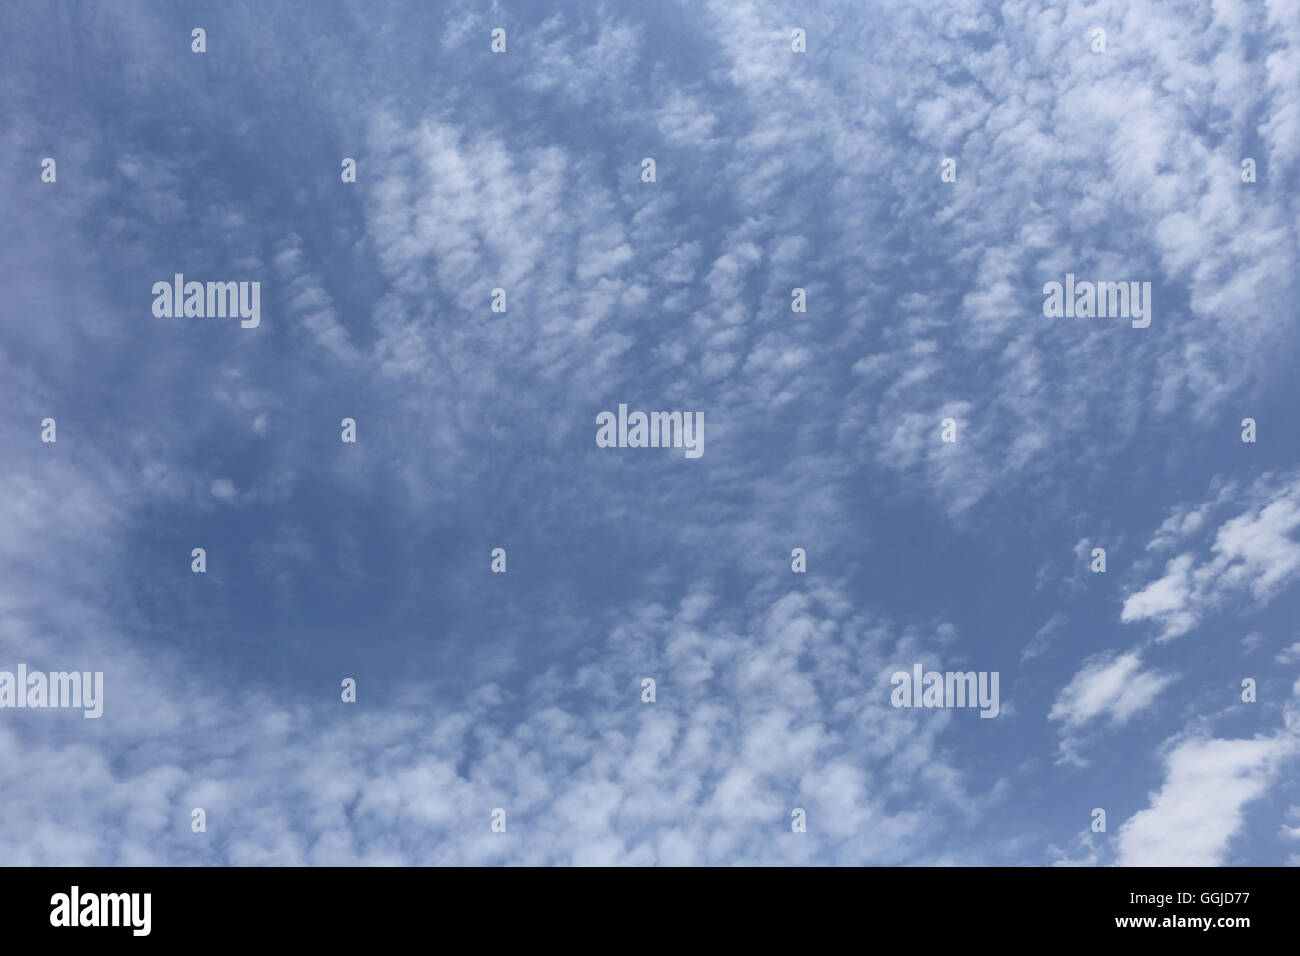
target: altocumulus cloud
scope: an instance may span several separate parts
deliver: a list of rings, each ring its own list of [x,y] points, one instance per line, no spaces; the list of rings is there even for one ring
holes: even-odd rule
[[[0,268],[11,277],[1,335],[0,664],[105,671],[104,717],[91,722],[38,711],[0,713],[0,856],[8,863],[1045,863],[1154,863],[1283,862],[1281,811],[1265,798],[1294,771],[1299,485],[1294,469],[1294,326],[1300,26],[1284,4],[1132,2],[1097,12],[1045,3],[826,5],[806,14],[807,54],[790,53],[791,11],[775,2],[725,2],[546,13],[516,5],[341,6],[329,23],[307,4],[270,9],[77,8],[82,69],[69,70],[59,19],[37,10],[6,11],[3,94]],[[704,410],[710,437],[702,458],[597,453],[594,415],[619,405]],[[174,273],[263,283],[259,327],[152,318],[149,285]],[[1152,282],[1152,325],[1043,318],[1041,287],[1068,274]],[[889,707],[889,674],[912,667],[1002,673],[1000,717]],[[1111,833],[1089,833],[1087,808],[1110,807]],[[507,54],[487,52],[498,19],[510,28]],[[1110,549],[1106,574],[1087,570],[1092,547]],[[197,16],[214,52],[188,50]],[[38,181],[44,155],[58,157],[58,183]],[[1105,55],[1087,44],[1099,20],[1110,32]],[[1246,415],[1260,422],[1257,444],[1237,439]],[[58,443],[38,441],[45,417],[58,419]],[[494,547],[510,553],[505,575],[488,570]],[[341,678],[358,679],[357,703],[340,701]],[[1258,160],[1259,182],[1241,182],[1242,157]],[[191,808],[207,810],[208,833],[190,832]],[[207,572],[190,573],[193,547],[207,549]],[[356,158],[357,182],[339,180],[341,158]],[[338,441],[343,418],[357,422],[355,446]],[[792,809],[807,810],[808,833],[791,833]],[[507,810],[507,833],[489,829],[493,807]]]

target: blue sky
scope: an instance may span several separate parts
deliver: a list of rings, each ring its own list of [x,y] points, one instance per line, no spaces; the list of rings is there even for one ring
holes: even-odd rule
[[[104,717],[67,710],[0,709],[0,862],[15,864],[1295,864],[1300,861],[1300,426],[1295,417],[1300,240],[1300,15],[1287,3],[774,4],[728,1],[652,5],[80,4],[6,7],[0,36],[3,322],[0,326],[0,669],[104,671]],[[1000,673],[1001,713],[891,707],[890,674],[912,668]],[[596,414],[618,408],[703,411],[706,452],[596,447]],[[260,281],[262,322],[154,316],[150,288],[179,272],[196,281]],[[1152,283],[1153,321],[1045,318],[1042,286],[1064,278]],[[1106,548],[1107,572],[1089,572],[1091,548]],[[207,573],[190,572],[193,547],[207,549]],[[357,443],[339,441],[343,417],[357,421]],[[507,289],[507,313],[490,311],[492,289]],[[495,547],[507,549],[507,573],[489,571]],[[342,678],[357,680],[357,703],[340,700]],[[356,158],[357,182],[341,182],[342,158]],[[807,312],[791,312],[791,289],[807,290]]]

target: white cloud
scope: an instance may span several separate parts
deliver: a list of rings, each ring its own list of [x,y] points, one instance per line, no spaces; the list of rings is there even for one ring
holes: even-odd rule
[[[73,116],[83,139],[16,117],[0,134],[14,156],[56,141],[80,184],[34,203],[0,189],[7,220],[41,220],[43,241],[3,249],[16,313],[66,317],[23,330],[42,371],[80,371],[89,341],[139,357],[135,328],[85,290],[194,247],[144,228],[189,212],[218,227],[229,262],[252,273],[269,260],[277,304],[294,322],[267,321],[264,336],[157,338],[139,372],[141,395],[184,394],[211,352],[245,377],[216,385],[218,411],[262,435],[273,406],[278,436],[246,492],[186,466],[228,422],[196,401],[176,418],[125,393],[122,409],[150,408],[150,435],[107,455],[69,442],[0,475],[6,654],[52,651],[112,663],[108,714],[92,738],[51,723],[0,731],[0,856],[12,862],[917,862],[928,839],[985,807],[946,746],[954,716],[889,710],[870,678],[911,645],[832,587],[785,593],[766,577],[793,540],[816,540],[819,574],[838,545],[866,555],[871,531],[846,520],[852,502],[917,492],[957,519],[999,495],[1029,514],[1039,501],[1066,502],[1158,426],[1207,421],[1287,353],[1297,214],[1285,189],[1252,205],[1221,132],[1255,125],[1275,183],[1295,179],[1297,31],[1276,3],[1265,57],[1231,34],[1264,16],[1221,4],[1193,10],[1135,1],[1104,62],[1083,49],[1086,17],[1039,2],[984,9],[887,4],[869,24],[847,5],[808,17],[810,55],[792,58],[781,5],[721,0],[684,25],[707,63],[686,80],[647,43],[639,21],[604,11],[512,31],[508,57],[490,59],[486,31],[500,11],[452,15],[424,30],[349,17],[342,37],[313,37],[308,79],[284,74],[257,41],[226,64],[266,101],[298,104],[327,127],[306,142],[360,145],[363,184],[345,193],[328,161],[320,173],[345,200],[290,228],[260,208],[210,196],[220,183],[140,149],[115,167],[133,190],[159,171],[129,210],[116,209],[121,181],[95,179],[94,142],[117,142],[111,117]],[[299,469],[336,490],[373,493],[392,475],[410,494],[382,503],[409,530],[465,512],[469,492],[489,486],[496,501],[536,502],[543,530],[573,514],[676,559],[688,581],[676,607],[646,596],[594,621],[534,608],[538,643],[591,635],[580,666],[551,662],[527,684],[502,650],[509,683],[412,684],[370,710],[187,672],[194,662],[147,647],[108,614],[123,589],[104,569],[123,565],[138,508],[288,498]],[[1121,617],[1183,634],[1227,595],[1269,602],[1297,576],[1295,487],[1222,523],[1209,556],[1195,542],[1217,512],[1203,504],[1176,508],[1149,546],[1166,570],[1126,599]],[[619,389],[707,408],[711,455],[683,497],[647,457],[641,484],[608,457],[569,470],[554,463],[589,442],[591,413]],[[1225,780],[1238,808],[1271,779],[1255,741],[1199,741],[1172,753],[1165,788],[1127,826],[1129,859],[1162,858],[1181,819],[1202,819],[1193,781]],[[1077,731],[1125,725],[1175,679],[1133,652],[1088,659],[1051,706],[1070,751]],[[1159,280],[1158,334],[1039,322],[1038,284],[1067,270]],[[172,67],[157,23],[102,16],[89,33],[139,76],[169,76],[201,114],[206,77]],[[290,521],[252,555],[285,579],[326,552]],[[61,382],[6,367],[7,407],[52,403]],[[315,412],[349,393],[362,423],[362,454],[337,455],[336,412]],[[450,68],[416,91],[399,70],[439,34]],[[732,569],[765,583],[723,601],[706,582],[724,541]],[[633,672],[664,673],[657,705],[640,705]],[[206,805],[219,840],[195,841],[186,812]],[[960,156],[958,184],[938,185],[939,151]],[[1031,660],[1060,629],[1055,614],[1021,653]],[[508,806],[510,834],[489,834],[485,809]],[[657,150],[661,183],[640,184],[638,160]],[[810,810],[807,839],[788,833],[792,806]],[[487,313],[489,289],[508,289],[509,317]],[[497,73],[486,87],[455,68],[480,61]],[[237,108],[230,139],[266,130]],[[936,441],[943,416],[959,419],[958,446]],[[791,286],[809,289],[810,314],[789,313]],[[658,567],[642,583],[652,592],[672,573]],[[945,863],[979,855],[961,840]],[[291,198],[312,206],[309,176]],[[263,348],[286,329],[290,348]]]
[[[222,478],[214,481],[211,486],[211,494],[219,499],[223,501],[230,501],[234,499],[239,495],[234,482],[227,478]]]
[[[1136,713],[1150,705],[1156,697],[1175,678],[1154,669],[1143,670],[1140,651],[1131,651],[1121,655],[1103,654],[1089,659],[1058,696],[1049,714],[1049,719],[1061,721],[1066,731],[1075,730],[1100,717],[1108,717],[1112,725],[1121,725]]]
[[[1280,759],[1294,755],[1297,741],[1288,734],[1252,739],[1189,739],[1176,744],[1165,759],[1166,778],[1160,790],[1150,795],[1150,805],[1123,823],[1118,832],[1117,862],[1121,865],[1160,866],[1217,866],[1226,863],[1231,839],[1242,829],[1245,805],[1261,796],[1277,772]]]
[[[1184,553],[1166,563],[1164,575],[1131,595],[1125,601],[1120,619],[1126,623],[1151,619],[1161,625],[1160,641],[1182,636],[1196,626],[1206,612],[1218,607],[1230,598],[1250,601],[1259,606],[1266,604],[1300,574],[1300,543],[1293,534],[1300,525],[1300,475],[1293,474],[1277,482],[1269,475],[1258,480],[1246,497],[1251,502],[1245,511],[1221,523],[1210,547],[1214,557],[1198,561],[1193,552]],[[1209,503],[1191,514],[1203,515],[1209,509]]]
[[[1021,651],[1020,659],[1022,663],[1041,656],[1045,653],[1067,623],[1067,617],[1063,614],[1059,612],[1053,614],[1049,620],[1037,630],[1032,638]]]

